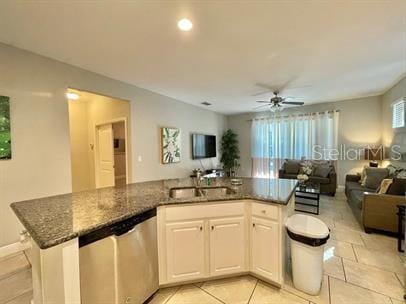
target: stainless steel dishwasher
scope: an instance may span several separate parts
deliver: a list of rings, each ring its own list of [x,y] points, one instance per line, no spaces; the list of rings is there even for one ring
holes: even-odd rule
[[[157,238],[156,208],[155,209],[116,224],[99,230],[79,238],[80,252],[79,250],[80,266],[81,296],[82,304],[142,304],[158,290],[158,271]]]

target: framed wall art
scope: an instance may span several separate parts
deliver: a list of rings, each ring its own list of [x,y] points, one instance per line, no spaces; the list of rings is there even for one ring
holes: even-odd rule
[[[162,164],[168,164],[180,162],[181,148],[180,133],[180,129],[176,128],[168,127],[161,127],[161,146]]]
[[[0,160],[11,159],[12,155],[11,146],[11,140],[10,119],[10,104],[9,97],[5,96],[0,96]]]

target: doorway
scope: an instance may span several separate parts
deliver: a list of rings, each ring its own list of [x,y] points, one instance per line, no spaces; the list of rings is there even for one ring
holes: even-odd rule
[[[126,149],[126,125],[125,121],[120,121],[122,122],[117,122],[112,124],[113,131],[114,149],[115,174],[115,186],[121,186],[127,184],[127,176],[126,171],[127,173]]]
[[[127,143],[126,118],[118,119],[111,122],[103,123],[95,126],[95,131],[96,137],[94,151],[95,149],[95,159],[96,163],[95,170],[95,174],[96,188],[99,188],[115,186],[121,186],[127,184],[128,177],[127,174],[127,158],[126,147]]]
[[[107,187],[124,185],[131,182],[129,170],[131,161],[130,131],[128,127],[130,120],[130,104],[128,101],[105,96],[93,93],[72,89],[68,89],[69,120],[70,126],[71,156],[72,180],[72,191],[75,192],[100,188]]]

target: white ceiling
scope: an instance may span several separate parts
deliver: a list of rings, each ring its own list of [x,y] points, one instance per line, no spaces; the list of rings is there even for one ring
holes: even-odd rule
[[[251,95],[264,90],[255,83],[278,86],[288,82],[291,87],[306,86],[298,89],[284,90],[286,95],[300,97],[307,104],[381,94],[406,73],[406,0],[332,1],[196,1],[192,2],[180,1],[34,1],[2,0],[0,4],[0,41],[25,49],[169,96],[199,106],[205,100],[214,104],[208,108],[226,114],[251,111],[256,106],[255,99],[270,98],[270,93],[255,97]],[[194,25],[192,32],[180,32],[176,26],[178,20],[184,17],[190,18]]]

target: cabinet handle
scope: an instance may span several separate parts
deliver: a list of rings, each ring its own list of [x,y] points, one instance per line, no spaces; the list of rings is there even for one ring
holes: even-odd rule
[[[202,225],[201,227],[200,225],[200,231],[204,230],[203,229]]]
[[[253,223],[253,227],[255,227],[255,223]]]
[[[211,226],[211,230],[214,230],[214,226]]]
[[[266,211],[267,210],[262,210],[262,214],[263,212],[265,215]]]

